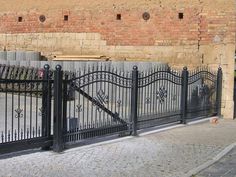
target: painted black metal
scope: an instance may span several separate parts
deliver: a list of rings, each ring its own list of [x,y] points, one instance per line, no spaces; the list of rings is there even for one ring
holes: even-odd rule
[[[132,96],[131,101],[131,119],[133,123],[133,135],[136,136],[137,136],[138,117],[137,113],[138,103],[138,67],[136,66],[133,67],[132,76],[132,83],[131,98]]]
[[[50,69],[49,65],[45,65],[44,68],[43,75],[43,79],[47,81],[48,82],[44,82],[42,88],[43,92],[42,93],[42,136],[49,137],[51,136],[51,110],[52,90],[52,83],[50,79],[49,73],[49,69]],[[47,149],[51,148],[49,147],[44,147],[44,150]]]
[[[45,150],[48,150],[48,147],[51,147],[53,144],[53,137],[51,136],[49,137],[40,137],[27,140],[23,140],[14,142],[0,143],[0,154],[3,154],[13,152],[24,150],[38,148],[40,147]]]
[[[84,91],[80,89],[75,86],[74,89],[77,91],[87,99],[90,101],[99,108],[103,111],[107,113],[109,115],[115,120],[113,121],[117,121],[121,123],[121,124],[125,124],[125,125],[127,124],[124,120],[120,118],[118,113],[116,112],[114,113],[108,109],[102,104],[100,102],[89,95]]]
[[[89,71],[89,73],[85,73],[78,77],[73,77],[73,78],[68,81],[70,81],[79,88],[83,88],[84,87],[92,84],[98,82],[105,82],[113,84],[119,87],[126,88],[131,88],[131,78],[129,77],[127,77],[117,74],[117,71],[113,70],[114,71],[108,70],[110,71],[102,70],[97,70],[95,71]]]
[[[47,77],[47,73],[49,68],[46,67],[44,71],[45,77],[43,78],[38,75],[38,69],[32,69],[12,66],[0,65],[0,69],[1,75],[0,79],[1,113],[0,122],[1,120],[0,131],[0,153],[4,153],[32,148],[37,148],[41,147],[44,149],[48,149],[52,145],[51,126],[50,124],[51,120],[51,106],[50,108],[51,96],[50,94],[51,90],[50,86],[52,81]]]
[[[209,68],[200,68],[195,70],[194,70],[189,73],[188,82],[188,95],[187,99],[188,103],[187,104],[188,106],[186,111],[187,113],[187,118],[190,119],[198,117],[203,117],[216,115],[219,110],[217,110],[218,104],[221,100],[217,98],[222,96],[216,96],[221,92],[220,88],[218,88],[218,84],[219,82],[219,87],[221,85],[217,78],[218,78],[217,73],[209,70]],[[219,78],[220,81],[223,78]]]
[[[25,68],[12,66],[0,65],[0,93],[3,98],[4,110],[5,114],[1,118],[5,123],[0,130],[0,153],[25,149],[37,147],[48,149],[52,146],[54,151],[60,152],[64,149],[66,145],[83,142],[89,139],[108,135],[132,133],[134,135],[138,134],[137,130],[175,122],[186,123],[187,119],[194,118],[198,116],[221,115],[222,77],[222,71],[219,67],[217,74],[211,71],[207,68],[200,68],[193,71],[188,71],[186,67],[181,71],[175,71],[170,68],[155,68],[141,73],[135,65],[131,72],[118,71],[114,69],[104,67],[90,68],[86,70],[75,73],[71,72],[63,72],[61,66],[56,66],[56,70],[52,72],[47,64],[44,69],[30,68]],[[51,125],[52,101],[54,97],[53,112],[53,126]],[[31,111],[36,109],[36,114]],[[9,104],[12,108],[8,109]]]
[[[164,124],[166,119],[166,123],[177,122],[181,120],[180,118],[181,114],[180,103],[181,93],[182,77],[180,73],[176,71],[172,71],[169,67],[162,67],[139,73],[138,82],[139,82],[138,87],[138,129],[140,129],[159,125]]]
[[[54,117],[53,122],[54,124],[53,129],[53,137],[54,135],[53,144],[53,150],[56,152],[61,152],[63,149],[64,148],[63,137],[64,130],[63,125],[63,114],[62,109],[63,111],[62,104],[62,98],[63,92],[62,94],[63,84],[62,86],[63,81],[62,76],[63,76],[63,72],[60,65],[57,65],[54,74]]]
[[[187,103],[188,87],[188,72],[187,67],[184,67],[182,73],[182,79],[181,94],[181,122],[184,124],[186,124],[186,120],[187,108]]]
[[[217,91],[216,102],[217,106],[216,107],[216,111],[218,116],[221,116],[221,107],[222,91],[222,83],[223,79],[222,68],[220,67],[218,68],[217,77]]]

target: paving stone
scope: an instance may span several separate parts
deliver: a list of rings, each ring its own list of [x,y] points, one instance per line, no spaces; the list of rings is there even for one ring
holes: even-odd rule
[[[100,145],[79,147],[67,150],[62,153],[58,154],[51,151],[40,151],[29,154],[24,154],[16,156],[12,155],[6,158],[0,157],[0,176],[3,177],[9,176],[14,177],[24,176],[25,177],[56,177],[72,177],[76,176],[83,177],[91,177],[95,176],[110,177],[130,177],[128,176],[137,177],[143,176],[154,177],[181,177],[190,170],[202,164],[216,156],[220,152],[229,144],[236,142],[236,136],[235,131],[236,125],[236,121],[226,121],[220,120],[220,124],[213,125],[208,122],[174,129],[166,131],[128,139],[116,142],[108,143]]]
[[[235,147],[225,156],[217,162],[212,165],[204,170],[195,176],[199,177],[236,177],[236,147]]]

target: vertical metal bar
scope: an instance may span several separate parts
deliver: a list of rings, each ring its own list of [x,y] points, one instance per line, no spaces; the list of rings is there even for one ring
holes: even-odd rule
[[[117,99],[115,104],[117,104],[117,101],[122,100],[121,97],[121,87],[118,87],[118,99]],[[117,105],[118,108],[117,109],[118,114],[121,116],[121,105]],[[119,73],[119,76],[121,76],[121,70]],[[121,80],[120,83],[121,85]]]
[[[68,75],[65,75],[65,80],[63,82],[63,134],[66,134],[67,132],[67,93],[68,93],[67,89],[68,79]],[[74,88],[70,88],[71,90],[70,90],[73,94],[74,92],[74,90],[72,90]],[[72,94],[72,96],[75,100],[76,98],[75,99],[75,95]],[[75,119],[75,116],[74,117]]]
[[[38,99],[39,95],[39,84],[41,84],[36,82],[35,85],[36,83],[36,90],[35,94],[36,100],[35,99],[36,103],[35,116],[35,123],[36,131],[37,133],[38,119],[38,113],[39,101],[39,97]],[[34,129],[34,125],[33,128],[33,134],[35,130]]]
[[[11,136],[11,138],[13,142],[14,128],[14,91],[13,93],[14,89],[14,83],[12,83],[12,106],[11,104],[12,108],[12,126],[11,129],[12,127],[11,133],[12,138]]]
[[[117,101],[117,98],[118,86],[115,86],[115,97],[114,108],[114,112],[118,112],[117,109],[117,103],[116,105]],[[118,81],[118,77],[116,75],[115,77],[115,83],[119,82]],[[115,74],[118,75],[118,71],[116,67],[115,72]],[[119,122],[115,121],[115,125],[116,124]]]
[[[138,67],[136,66],[133,67],[132,76],[132,83],[131,100],[131,119],[133,122],[133,136],[137,136],[137,108],[138,104],[137,106],[138,94]]]
[[[217,77],[217,90],[216,101],[217,105],[216,107],[217,111],[217,115],[220,116],[221,116],[221,105],[222,89],[222,76],[223,76],[222,72],[222,68],[220,67],[218,68]]]
[[[51,134],[51,88],[52,90],[51,85],[49,74],[49,68],[50,68],[48,64],[47,63],[44,67],[43,75],[42,88],[42,124],[42,136],[49,137]],[[36,136],[38,131],[37,122],[38,121],[36,118]],[[48,150],[50,148],[48,147],[43,147],[44,150]],[[37,93],[37,98],[38,96],[38,91]],[[39,134],[38,136],[40,136]],[[36,111],[37,113],[37,110]]]
[[[145,94],[142,94],[146,91],[144,91],[144,87],[143,87],[138,90],[140,90],[139,94],[140,98],[139,103],[140,115],[139,116],[143,115],[143,107],[144,109],[143,102],[144,102],[143,99],[144,101],[143,96]],[[141,77],[145,77],[144,72],[142,72]],[[141,80],[144,82],[144,79]],[[132,96],[132,93],[131,94]]]
[[[27,109],[26,105],[27,101],[26,96],[27,98],[26,86],[27,86],[25,81],[24,86],[24,122],[23,135],[25,140],[26,136],[26,115],[27,117],[26,113]]]
[[[188,72],[187,67],[184,67],[182,73],[182,81],[181,96],[181,117],[182,115],[181,119],[181,123],[186,124],[186,120],[187,108],[187,104],[188,88]]]
[[[122,96],[122,98],[120,100],[120,106],[122,111],[121,114],[123,116],[121,116],[124,120],[126,118],[124,114],[125,112],[124,108],[125,109],[124,105],[125,101],[124,102],[125,98],[124,100],[124,94],[125,88],[121,88]],[[125,74],[123,70],[122,75],[124,78],[125,78]],[[123,84],[124,86],[124,83],[125,79],[124,79],[122,79]]]
[[[19,114],[18,117],[17,124],[18,122],[17,129],[17,137],[19,141],[20,133],[20,120],[21,116]],[[20,93],[20,83],[18,83],[18,107],[19,111],[21,109],[20,100],[20,96],[21,98]]]
[[[150,115],[153,115],[152,109],[153,99],[154,101],[153,97],[153,93],[152,95],[153,91],[153,84],[154,86],[153,82],[150,86],[150,92],[149,99],[150,97],[150,101],[149,105],[150,103],[149,107]],[[153,77],[155,77],[151,74],[153,74],[153,69],[151,69],[149,74],[152,75],[151,78],[151,83],[153,81]]]
[[[43,79],[42,84],[42,110],[41,109],[42,113],[42,126],[41,124],[42,130],[42,136],[45,137],[47,133],[47,106],[48,106],[47,103],[47,93],[48,95],[47,90],[48,92],[47,86],[48,88],[47,82],[44,81],[47,80],[48,75],[47,77],[49,67],[50,66],[46,65],[44,67]]]
[[[30,86],[30,124],[29,127],[30,125],[29,130],[29,134],[28,132],[29,135],[30,136],[27,136],[27,140],[28,138],[29,137],[31,138],[31,137],[32,127],[31,129],[32,125],[32,110],[33,112],[32,108],[32,104],[33,106],[32,101],[32,91],[33,93],[32,87],[33,87],[31,83]]]
[[[128,119],[128,114],[129,106],[128,108],[129,103],[128,105],[129,98],[128,100],[129,96],[128,98],[129,93],[128,95],[129,91],[129,89],[128,88],[124,88],[124,90],[123,90],[125,93],[125,97],[123,99],[123,104],[125,105],[123,105],[125,109],[125,113],[124,117]],[[128,72],[126,72],[126,76],[124,77],[128,78],[129,77]],[[127,81],[126,82],[127,84]]]
[[[108,95],[107,93],[108,98],[107,107],[110,111],[111,108],[110,107],[110,101],[112,105],[112,103],[110,91],[110,84],[108,81],[107,86]],[[111,118],[110,115],[107,114],[107,116],[106,120],[108,123],[108,125],[111,125],[111,121],[110,123]],[[110,73],[107,74],[108,80],[110,77]],[[109,73],[110,71],[110,66],[108,69]]]
[[[63,142],[63,126],[62,107],[62,73],[61,66],[57,64],[56,69],[54,75],[54,132],[53,147],[53,151],[57,152],[61,152],[62,151],[64,147]]]
[[[7,118],[8,120],[8,113],[7,115],[8,111],[8,90],[7,92],[8,88],[8,85],[6,81],[5,83],[6,90],[5,97],[5,142],[7,142],[7,133],[8,125],[7,127],[8,122]]]
[[[92,103],[91,104],[91,119],[93,123],[93,128],[97,127],[96,126],[96,120],[94,118],[94,110],[93,112],[94,108],[92,107],[94,107]],[[91,94],[93,98],[94,96],[94,84],[91,85],[92,89],[91,87]],[[92,68],[92,74],[93,72],[92,77],[93,79],[94,77],[94,65]],[[93,81],[93,80],[94,79],[90,80]]]
[[[87,129],[87,122],[85,122],[85,109],[84,110],[82,114],[83,115],[82,119],[83,123],[82,124],[83,130],[84,128]],[[83,87],[82,90],[83,90],[82,99],[83,108],[85,108],[85,97],[84,94],[85,91],[85,87]],[[85,82],[85,78],[86,70],[84,67],[84,70],[82,72],[82,77],[84,77],[80,79],[83,79],[84,84]],[[86,106],[86,111],[88,111],[87,108]]]
[[[97,106],[94,105],[95,111],[95,121],[96,123],[95,122],[96,126],[97,129],[100,125],[99,124],[100,122],[98,120],[98,113],[99,115],[98,111]],[[98,67],[96,68],[96,72],[97,74],[95,76],[95,81],[98,81],[99,80],[99,76]],[[95,98],[97,94],[97,93],[99,89],[98,88],[98,82],[96,82],[95,85]]]
[[[157,68],[154,68],[154,72],[153,70],[154,74],[155,72],[154,77],[155,75],[154,80],[156,80],[154,83],[154,90],[153,95],[154,93],[153,98],[153,113],[156,114],[157,114],[157,106],[158,102],[157,97],[157,82],[156,78],[158,77]]]

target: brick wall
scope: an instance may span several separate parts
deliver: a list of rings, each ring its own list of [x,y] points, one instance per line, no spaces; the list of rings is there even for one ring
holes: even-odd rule
[[[70,10],[57,9],[49,10],[46,12],[38,10],[32,9],[17,12],[4,12],[0,13],[0,33],[40,33],[61,32],[82,33],[86,32],[91,33],[97,33],[101,34],[103,40],[106,40],[108,45],[120,45],[125,46],[129,45],[134,46],[149,46],[156,45],[160,46],[181,45],[196,45],[207,44],[221,40],[234,43],[235,39],[233,36],[235,31],[234,26],[235,26],[234,19],[235,12],[230,9],[226,11],[217,9],[204,9],[204,4],[199,3],[194,6],[189,6],[185,3],[184,7],[180,8],[175,7],[171,4],[165,6],[158,3],[154,7],[130,9],[128,8],[121,8],[117,9],[111,8],[87,10],[83,10],[69,9]],[[142,16],[144,12],[148,12],[150,15],[150,20],[144,20]],[[43,23],[39,21],[39,15],[45,15],[46,19]],[[180,13],[183,13],[183,19],[179,19]],[[65,15],[68,16],[68,21],[63,20]],[[117,15],[120,14],[121,19],[117,21]],[[21,18],[21,22],[17,21]]]
[[[82,0],[52,0],[48,1],[40,0],[18,0],[10,1],[0,0],[0,48],[8,50],[32,50],[41,51],[50,58],[58,54],[98,54],[120,59],[138,59],[164,61],[172,65],[189,66],[210,65],[215,68],[219,66],[223,67],[223,113],[226,118],[232,118],[233,114],[233,95],[235,36],[235,15],[236,11],[235,4],[235,0],[201,0],[121,0],[117,1],[113,0],[98,0],[94,1]],[[150,20],[144,20],[142,16],[145,11],[150,14]],[[40,22],[39,16],[44,14],[46,18],[45,22]],[[64,20],[65,16],[68,16],[68,20]]]

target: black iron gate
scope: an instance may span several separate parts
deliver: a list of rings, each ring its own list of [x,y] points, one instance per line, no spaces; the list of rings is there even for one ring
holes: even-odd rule
[[[218,107],[220,107],[220,105],[216,105],[222,101],[218,100],[221,98],[222,72],[219,68],[218,72],[210,71],[209,68],[201,68],[196,70],[189,73],[188,81],[187,106],[186,114],[188,119],[192,119],[197,117],[206,116],[211,116],[215,115],[220,114]]]
[[[180,121],[182,120],[181,115],[181,102],[183,98],[182,87],[182,77],[181,72],[175,71],[170,70],[170,68],[162,67],[163,68],[158,68],[145,72],[139,73],[138,84],[138,128],[140,129],[168,123]]]
[[[57,64],[55,72],[49,72],[49,66],[45,65],[44,71],[34,68],[8,67],[0,65],[0,102],[1,106],[0,113],[0,152],[11,151],[39,147],[46,149],[53,145],[53,150],[59,152],[63,150],[66,144],[72,144],[86,141],[92,138],[115,134],[137,135],[137,130],[154,126],[176,122],[185,123],[189,119],[202,116],[220,115],[221,101],[222,72],[220,67],[217,73],[211,71],[207,68],[202,68],[189,72],[186,67],[181,71],[176,71],[168,67],[156,68],[141,73],[135,65],[132,71],[121,71],[107,67],[92,67],[76,73],[63,72],[61,66]]]
[[[65,127],[64,141],[71,143],[94,137],[117,133],[130,132],[131,130],[130,108],[131,96],[131,80],[130,73],[126,72],[119,72],[113,69],[104,67],[94,67],[86,71],[79,72],[75,75],[67,75],[63,82],[64,86],[63,93],[64,93],[63,108],[66,112],[63,116]]]
[[[50,105],[51,101],[51,81],[48,76],[49,70],[48,66],[45,67],[44,74],[45,78],[40,78],[40,73],[38,69],[34,68],[27,69],[20,67],[10,67],[0,65],[0,103],[1,107],[0,112],[0,153],[9,152],[13,151],[39,147],[47,148],[52,145],[52,138],[50,130],[51,122],[50,118],[51,114],[49,113],[51,109]]]

